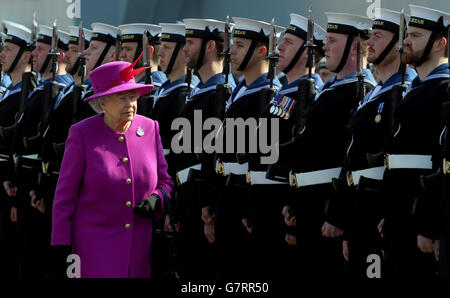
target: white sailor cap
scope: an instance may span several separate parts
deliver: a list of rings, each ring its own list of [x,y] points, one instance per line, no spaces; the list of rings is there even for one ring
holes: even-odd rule
[[[28,28],[20,24],[13,22],[5,20],[2,21],[2,22],[4,26],[7,31],[6,37],[4,38],[4,42],[10,42],[18,45],[22,47],[26,47],[30,42],[31,38],[31,30]]]
[[[161,41],[178,42],[180,42],[185,43],[185,35],[186,27],[184,23],[159,23],[162,29],[161,37]]]
[[[375,14],[376,18],[373,22],[372,29],[380,29],[389,31],[394,33],[398,33],[400,25],[400,21],[401,13],[399,12],[383,8],[375,8]],[[407,17],[406,13],[405,15],[405,19]]]
[[[306,41],[307,37],[308,25],[308,18],[302,16],[297,14],[291,13],[290,16],[290,23],[286,30],[286,33],[290,33],[295,35]],[[314,23],[314,33],[313,35],[316,40],[326,40],[326,31],[320,26],[316,23]]]
[[[325,12],[328,19],[327,32],[334,33],[341,33],[355,36],[359,34],[364,38],[369,38],[368,34],[372,26],[373,20],[367,17],[351,14],[345,13]]]
[[[156,44],[160,43],[160,35],[162,31],[161,26],[149,24],[141,23],[134,23],[132,24],[128,24],[120,25],[119,28],[121,31],[121,42],[142,42],[142,37],[145,32],[147,32],[149,39],[149,44]]]
[[[70,38],[70,34],[61,30],[56,31],[58,32],[58,46],[62,49],[66,51],[68,50],[68,46]]]
[[[447,35],[447,28],[450,23],[450,15],[447,13],[433,9],[421,6],[413,5],[409,4],[411,15],[409,22],[409,26],[412,26],[421,28]]]
[[[225,22],[220,21],[212,19],[182,19],[186,26],[186,37],[194,37],[211,39],[218,40],[223,40],[223,34],[225,31]],[[230,30],[232,30],[234,24],[230,24]]]
[[[120,29],[117,27],[110,25],[102,23],[92,23],[91,25],[92,29],[92,33],[90,41],[96,40],[111,44],[111,45],[115,45],[116,39],[117,37],[120,33]]]
[[[247,18],[233,17],[234,22],[235,24],[233,34],[234,37],[244,38],[266,42],[268,42],[268,38],[270,34],[271,24],[266,22],[249,19]],[[275,25],[275,29],[276,37],[278,38],[284,30],[286,28],[279,26]]]
[[[70,36],[69,43],[78,45],[79,27],[77,26],[68,26],[68,27],[70,31]],[[87,48],[89,44],[90,39],[92,34],[92,31],[85,28],[83,28],[84,37],[85,41],[85,47]]]

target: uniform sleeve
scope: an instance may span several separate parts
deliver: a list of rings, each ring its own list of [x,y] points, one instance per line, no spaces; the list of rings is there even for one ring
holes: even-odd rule
[[[72,245],[72,219],[76,209],[81,185],[85,170],[86,164],[86,156],[81,135],[76,126],[72,126],[66,143],[64,155],[53,204],[51,245]]]
[[[157,148],[156,153],[157,151],[157,171],[158,179],[156,188],[153,194],[157,194],[161,199],[163,207],[162,213],[164,209],[164,197],[162,193],[161,189],[163,189],[169,198],[173,187],[173,183],[172,179],[168,173],[168,166],[164,156],[162,144],[160,135],[159,130],[159,125],[157,121],[155,121],[155,140]],[[156,218],[162,215],[160,214],[156,214]]]

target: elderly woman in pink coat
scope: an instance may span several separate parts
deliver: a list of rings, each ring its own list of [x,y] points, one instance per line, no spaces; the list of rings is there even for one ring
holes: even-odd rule
[[[136,84],[134,78],[142,69],[133,70],[134,65],[126,62],[112,62],[96,68],[90,75],[95,95],[85,99],[99,114],[76,124],[71,127],[67,142],[54,200],[51,245],[65,247],[71,246],[73,253],[80,257],[81,277],[115,277],[119,278],[134,277],[151,277],[152,220],[163,215],[163,196],[170,193],[174,183],[168,174],[157,122],[136,114],[138,97],[151,91],[152,85]]]

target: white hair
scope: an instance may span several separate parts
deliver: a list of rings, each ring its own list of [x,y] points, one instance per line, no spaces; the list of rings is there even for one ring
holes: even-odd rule
[[[102,96],[104,97],[99,97],[91,100],[88,102],[89,104],[92,108],[97,114],[104,112],[104,111],[101,107],[101,105],[107,101],[109,97],[110,96]]]

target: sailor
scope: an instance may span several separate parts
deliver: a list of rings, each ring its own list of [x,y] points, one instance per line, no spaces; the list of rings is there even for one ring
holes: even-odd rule
[[[293,13],[290,16],[290,23],[285,32],[281,41],[278,46],[279,54],[277,69],[285,74],[287,80],[273,100],[267,115],[279,118],[279,132],[280,156],[277,163],[268,166],[267,179],[283,182],[283,186],[276,186],[280,198],[279,203],[285,208],[284,212],[293,211],[289,206],[289,202],[284,201],[291,190],[289,183],[289,173],[292,161],[296,153],[289,150],[292,146],[288,145],[294,136],[293,132],[297,130],[303,113],[306,111],[307,103],[311,101],[316,89],[321,87],[323,83],[319,75],[315,73],[315,68],[324,54],[322,48],[326,38],[326,31],[312,20],[312,14],[309,19]],[[292,226],[283,228],[283,235],[285,239],[281,244],[282,253],[280,254],[284,261],[280,264],[289,263],[293,266],[280,266],[279,274],[286,274],[288,278],[295,276],[298,265],[293,264],[300,258],[294,246],[296,242],[295,230]],[[313,40],[308,42],[308,21],[314,25],[310,34]],[[292,212],[291,219],[295,216]]]
[[[290,176],[290,184],[297,192],[291,193],[296,216],[297,244],[302,261],[299,270],[299,275],[316,278],[321,277],[327,278],[341,276],[343,272],[343,260],[341,252],[342,244],[338,237],[343,235],[342,225],[334,219],[334,205],[336,198],[329,196],[333,193],[332,178],[337,178],[340,173],[346,148],[346,127],[350,116],[356,109],[363,95],[365,90],[369,90],[376,84],[370,72],[362,68],[364,64],[363,59],[367,52],[367,47],[363,40],[367,39],[372,20],[366,17],[342,13],[324,13],[328,16],[327,35],[327,41],[323,48],[327,60],[326,67],[337,73],[317,91],[304,116],[303,124],[294,141],[296,154]],[[289,214],[285,214],[286,220],[291,220]]]
[[[33,202],[28,193],[36,189],[40,170],[40,164],[38,160],[38,153],[40,152],[47,114],[50,104],[57,96],[61,90],[73,81],[72,77],[65,72],[64,53],[68,48],[68,35],[56,30],[56,26],[51,27],[40,25],[36,47],[31,54],[33,58],[33,69],[37,70],[42,76],[42,83],[35,88],[27,98],[18,114],[17,125],[15,129],[13,148],[14,168],[9,171],[14,174],[13,182],[17,184],[22,202],[19,216],[23,219],[22,226],[24,245],[22,277],[48,277],[49,271],[49,246],[48,242],[50,235],[51,201],[40,199]],[[38,252],[39,258],[35,257]]]
[[[91,24],[92,32],[88,48],[83,53],[86,63],[86,71],[85,78],[87,78],[85,83],[86,87],[81,99],[87,98],[92,95],[94,91],[88,74],[97,67],[106,63],[118,60],[119,58],[117,54],[119,44],[120,32],[119,28],[111,25],[96,22]],[[96,113],[89,104],[85,103],[78,110],[77,115],[78,113],[77,119],[80,120],[96,115]]]
[[[437,245],[438,229],[438,204],[442,189],[437,187],[422,189],[419,175],[430,175],[442,166],[439,147],[441,128],[442,103],[449,100],[447,90],[449,79],[449,72],[447,62],[447,27],[450,21],[450,14],[429,8],[409,4],[411,12],[402,57],[402,63],[413,65],[419,75],[414,79],[394,112],[395,121],[398,125],[385,160],[386,169],[383,180],[386,191],[384,211],[385,215],[383,234],[387,242],[386,250],[387,274],[391,277],[434,277],[436,271],[433,251]]]
[[[142,53],[142,56],[136,65],[136,69],[143,66],[147,66],[151,67],[145,72],[142,72],[136,76],[136,81],[139,83],[153,84],[155,87],[150,94],[154,94],[159,87],[168,79],[163,72],[159,70],[159,58],[157,54],[161,44],[161,27],[156,25],[140,23],[130,24],[120,25],[119,28],[121,31],[121,43],[120,60],[132,63],[138,59]],[[152,96],[143,96],[138,101],[138,113],[147,116],[149,115],[152,104],[151,102],[142,102],[145,101],[152,101]],[[146,34],[146,40],[144,46],[144,34]],[[147,57],[147,61],[143,60]]]
[[[252,225],[249,213],[247,176],[246,178],[249,162],[239,163],[236,153],[245,153],[246,156],[249,151],[249,136],[240,141],[234,133],[233,153],[217,153],[216,171],[220,178],[216,182],[218,196],[215,199],[216,210],[212,210],[210,214],[215,215],[215,236],[218,252],[218,267],[219,275],[224,278],[248,277],[253,275],[266,264],[259,259],[258,247],[250,247],[255,244],[252,240]],[[279,89],[281,85],[275,75],[275,71],[268,72],[269,68],[269,62],[266,58],[269,54],[269,44],[273,45],[269,55],[274,55],[277,41],[280,34],[284,28],[260,21],[244,18],[234,17],[233,47],[231,49],[233,71],[242,72],[243,78],[236,87],[227,102],[225,118],[230,119],[242,118],[244,121],[249,120],[244,129],[251,135],[257,130],[257,122],[263,114],[275,91]],[[216,136],[224,138],[223,143],[225,147],[225,135],[235,130],[237,125],[227,126],[225,121]],[[276,259],[276,254],[268,256],[271,263]],[[246,152],[240,152],[236,150],[246,145]],[[240,145],[236,142],[245,142]],[[273,39],[269,42],[269,36]],[[267,272],[263,269],[262,274]]]
[[[19,265],[17,223],[18,219],[17,212],[17,187],[9,182],[3,182],[9,180],[7,174],[11,160],[9,158],[12,148],[13,126],[15,123],[15,117],[19,110],[22,85],[22,74],[30,71],[30,59],[31,55],[30,42],[31,30],[22,25],[8,21],[2,21],[8,32],[4,40],[4,46],[0,55],[3,71],[10,76],[12,82],[4,94],[0,99],[0,124],[1,128],[0,141],[0,176],[3,186],[0,193],[0,278],[15,278],[19,277]]]
[[[213,246],[207,244],[214,242],[214,226],[212,218],[205,224],[199,215],[204,211],[209,215],[209,199],[216,190],[212,188],[211,180],[214,176],[213,167],[214,156],[205,154],[201,148],[194,148],[195,144],[191,141],[191,152],[182,152],[176,155],[177,181],[179,185],[178,194],[178,201],[180,213],[180,252],[186,278],[206,278],[214,275],[215,264],[210,262],[217,257],[213,253]],[[202,124],[207,119],[213,117],[219,118],[223,117],[226,97],[221,93],[225,88],[217,88],[227,81],[230,86],[228,96],[230,95],[235,84],[231,75],[222,73],[224,58],[224,32],[226,24],[217,20],[205,19],[182,19],[186,26],[186,43],[183,48],[187,68],[196,70],[201,80],[187,97],[185,105],[180,115],[189,121],[191,130],[190,137],[199,132],[194,132],[194,123],[200,120]],[[212,131],[203,131],[202,138]],[[186,134],[188,128],[184,129],[180,133]],[[221,104],[223,111],[218,110]]]
[[[405,33],[405,29],[400,33],[401,14],[392,10],[376,8],[375,13],[377,17],[373,22],[370,38],[367,42],[368,48],[368,62],[375,64],[378,74],[379,82],[377,86],[369,92],[359,104],[358,108],[351,119],[347,128],[349,137],[344,166],[341,173],[345,187],[337,190],[346,200],[339,209],[342,217],[346,218],[344,229],[346,233],[343,249],[344,256],[349,263],[348,270],[352,277],[359,279],[367,278],[366,272],[368,264],[366,260],[369,255],[374,254],[382,256],[382,240],[378,232],[377,227],[382,217],[381,209],[384,195],[380,184],[384,171],[383,157],[388,148],[391,123],[392,107],[393,102],[401,100],[403,91],[417,75],[412,69],[405,70],[406,66],[400,64],[399,45],[399,34]]]

